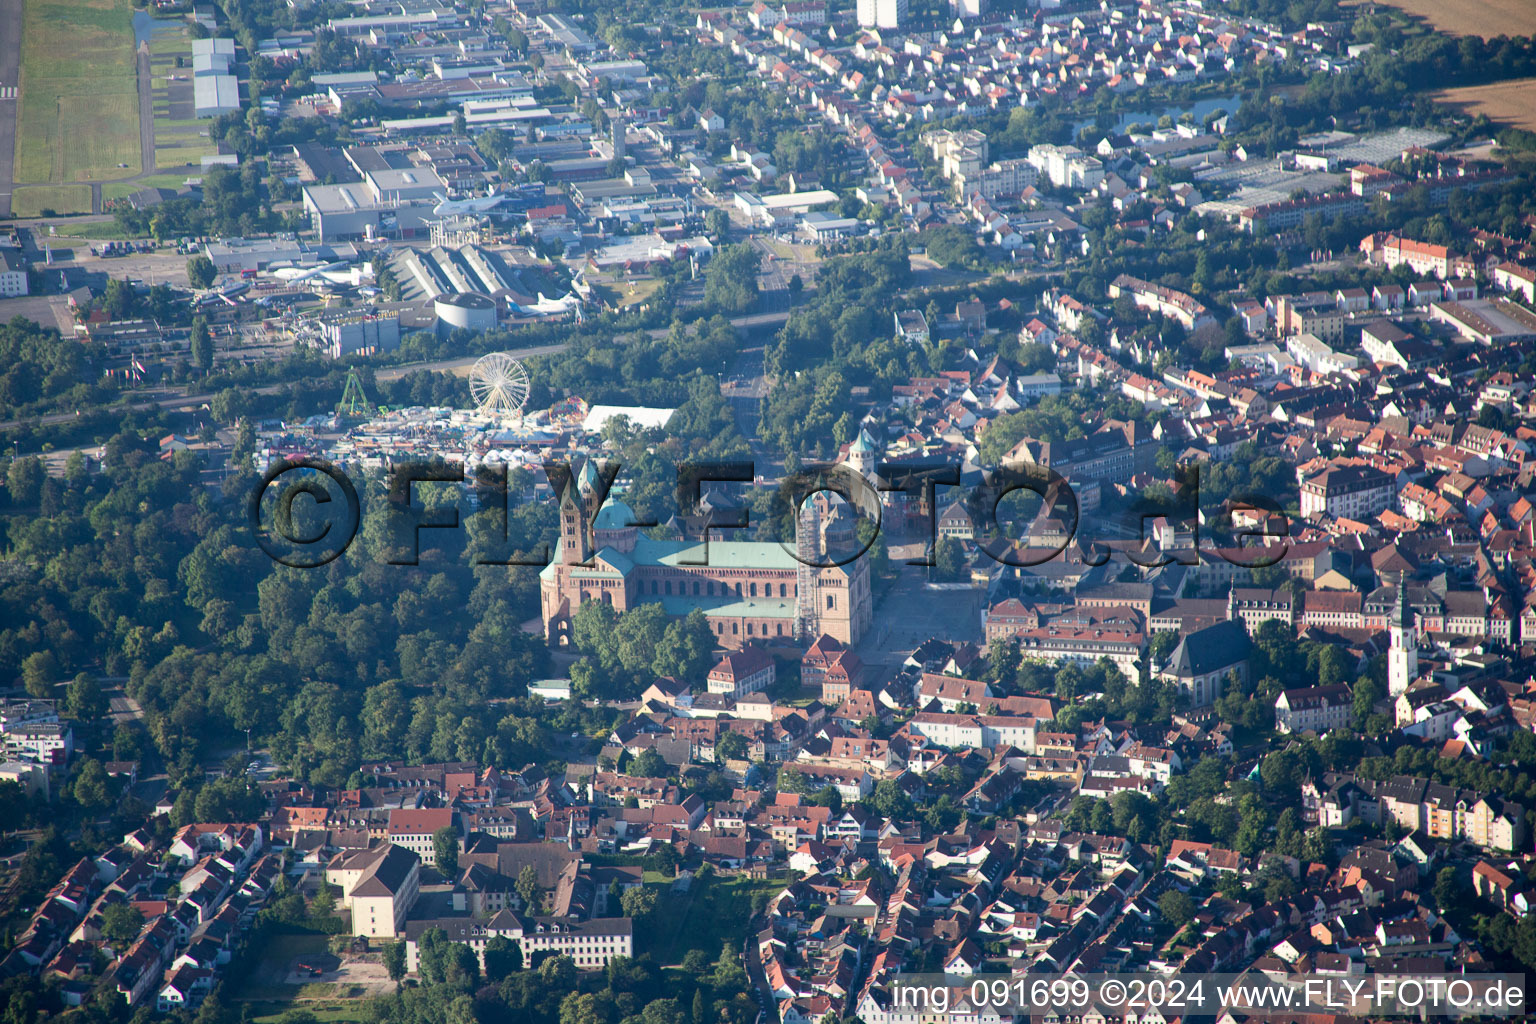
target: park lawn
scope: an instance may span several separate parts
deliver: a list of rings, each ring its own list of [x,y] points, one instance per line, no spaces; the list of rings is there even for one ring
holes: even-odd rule
[[[649,277],[609,286],[609,290],[618,294],[616,305],[622,307],[641,304],[650,300],[654,294],[664,286],[664,282],[658,278]]]
[[[155,155],[157,169],[167,169],[182,166],[189,166],[201,170],[201,157],[215,154],[215,148],[211,143],[206,145],[174,146],[156,146]]]
[[[185,185],[188,177],[197,177],[199,173],[190,173],[185,170],[169,171],[146,176],[137,180],[134,184],[138,188],[152,187],[176,190]]]
[[[104,221],[63,223],[49,225],[55,237],[96,241],[113,241],[144,236],[135,236],[123,231],[115,220],[108,219]]]
[[[132,0],[30,0],[24,7],[14,173],[15,181],[33,183],[87,181],[122,177],[141,170],[136,68],[131,27]]]
[[[713,959],[720,954],[723,944],[739,947],[752,914],[751,904],[754,892],[776,895],[787,884],[785,879],[755,880],[744,876],[727,878],[716,875],[702,881],[695,879],[690,892],[676,892],[670,885],[658,886],[658,903],[649,920],[666,924],[637,930],[635,944],[636,955],[649,953],[656,962],[664,966],[677,965],[691,949],[700,949]]]
[[[43,211],[52,210],[54,215],[62,216],[72,214],[91,212],[91,191],[89,185],[36,185],[38,186],[17,186],[12,193],[12,214],[17,217],[28,217],[45,216]]]

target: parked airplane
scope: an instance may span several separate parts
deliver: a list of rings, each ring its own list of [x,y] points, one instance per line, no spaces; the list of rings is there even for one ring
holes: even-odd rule
[[[435,216],[482,213],[489,211],[502,203],[506,197],[501,194],[492,194],[487,196],[460,200],[450,200],[444,193],[433,193],[439,201],[432,211]]]
[[[572,292],[562,297],[552,299],[539,292],[535,303],[526,306],[512,303],[513,307],[519,312],[526,314],[541,315],[554,315],[570,311],[578,308],[581,300]]]
[[[307,268],[301,267],[285,267],[274,270],[273,275],[286,282],[293,283],[308,280],[318,276],[325,276],[329,279],[329,274],[349,266],[344,260],[320,266]]]

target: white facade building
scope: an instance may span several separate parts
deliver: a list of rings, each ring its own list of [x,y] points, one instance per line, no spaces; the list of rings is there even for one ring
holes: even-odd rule
[[[905,21],[908,10],[907,0],[857,0],[857,15],[859,26],[866,28],[897,29]]]

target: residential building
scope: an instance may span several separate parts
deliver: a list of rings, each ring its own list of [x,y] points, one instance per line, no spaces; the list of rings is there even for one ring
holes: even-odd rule
[[[1275,720],[1277,732],[1286,733],[1312,732],[1318,735],[1349,725],[1353,717],[1353,698],[1349,687],[1342,684],[1284,690],[1275,703]]]
[[[392,842],[349,853],[339,853],[325,869],[325,881],[342,889],[342,905],[351,912],[352,934],[376,938],[395,938],[402,933],[407,916],[419,894],[421,859],[413,852]]]

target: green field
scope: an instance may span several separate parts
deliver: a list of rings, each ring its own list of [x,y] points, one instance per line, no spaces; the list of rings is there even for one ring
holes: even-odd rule
[[[49,225],[55,236],[62,238],[97,241],[123,240],[130,237],[111,219],[88,222],[63,222]]]
[[[52,210],[55,215],[91,212],[91,193],[89,185],[41,185],[37,186],[21,186],[14,188],[12,196],[12,211],[16,217],[30,217],[43,216],[45,210]]]
[[[136,69],[131,26],[132,0],[28,0],[23,17],[19,107],[17,125],[14,178],[19,183],[66,183],[121,178],[141,171]]]
[[[201,173],[201,157],[208,155],[214,155],[215,147],[205,139],[203,145],[163,146],[157,144],[155,154],[157,169],[161,171],[189,166],[197,173]]]
[[[752,895],[759,891],[771,896],[783,891],[788,879],[755,880],[745,877],[726,878],[717,875],[702,881],[695,879],[691,892],[681,893],[673,890],[669,882],[657,886],[659,899],[651,920],[666,923],[665,927],[649,927],[635,931],[635,955],[649,953],[657,963],[666,966],[678,964],[689,950],[698,949],[715,959],[726,943],[738,949],[752,914]]]

